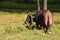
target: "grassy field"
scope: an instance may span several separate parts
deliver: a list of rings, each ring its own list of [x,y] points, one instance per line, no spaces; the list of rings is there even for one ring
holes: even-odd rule
[[[60,40],[60,30],[59,32],[60,28],[60,13],[54,13],[54,22],[51,28],[51,34],[50,35],[46,35],[43,30],[37,30],[35,27],[34,30],[30,30],[25,27],[25,25],[23,25],[24,22],[27,16],[27,13],[23,12],[24,13],[12,13],[0,11],[0,40]]]

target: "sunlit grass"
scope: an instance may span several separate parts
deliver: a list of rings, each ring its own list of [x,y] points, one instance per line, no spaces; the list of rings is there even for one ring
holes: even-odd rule
[[[54,13],[54,22],[51,28],[51,34],[50,35],[46,35],[43,30],[37,30],[35,27],[34,30],[30,30],[25,27],[25,25],[23,25],[24,22],[27,16],[27,14],[23,12],[24,13],[18,14],[20,13],[13,13],[5,12],[1,11],[3,12],[0,11],[0,40],[60,40],[60,30],[59,32],[60,28],[60,14],[58,13]]]

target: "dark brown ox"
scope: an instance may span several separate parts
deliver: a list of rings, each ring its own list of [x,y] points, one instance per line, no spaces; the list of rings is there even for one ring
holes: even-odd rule
[[[38,15],[37,13],[35,19],[36,17],[36,24],[39,29],[39,25],[44,27],[42,28],[45,28],[45,33],[50,33],[48,32],[50,29],[51,24],[52,26],[53,18],[53,14],[48,10],[42,10],[38,12]]]
[[[38,12],[36,13],[38,14],[28,14],[28,15],[25,21],[26,24],[30,24],[29,28],[32,29],[32,25],[33,27],[32,22],[35,22],[38,29],[39,28],[42,27],[45,28],[45,33],[50,33],[48,32],[50,29],[51,24],[52,26],[53,18],[53,14],[48,10],[42,10]],[[40,26],[40,27],[39,27],[39,26]]]

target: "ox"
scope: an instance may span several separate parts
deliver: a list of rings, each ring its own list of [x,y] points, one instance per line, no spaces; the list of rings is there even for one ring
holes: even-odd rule
[[[52,25],[53,21],[53,14],[48,10],[42,10],[38,12],[36,13],[38,14],[28,14],[27,19],[26,18],[25,23],[30,24],[29,28],[32,29],[32,25],[33,27],[32,22],[35,22],[38,29],[39,28],[42,27],[46,30],[43,32],[48,33],[49,33],[50,27]],[[39,26],[40,24],[40,27]]]

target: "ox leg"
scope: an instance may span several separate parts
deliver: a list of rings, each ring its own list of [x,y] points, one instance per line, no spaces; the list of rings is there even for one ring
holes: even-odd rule
[[[32,25],[31,26],[30,24],[29,29],[32,29]]]
[[[48,26],[46,24],[46,29],[45,33],[48,33]]]
[[[32,29],[33,25],[33,17],[31,15],[30,20],[30,27],[28,28]]]
[[[36,23],[37,30],[38,29],[42,29],[40,28],[38,23]]]
[[[45,33],[48,34],[49,34],[50,29],[50,25],[46,25],[46,29]]]
[[[39,27],[37,21],[36,24],[37,29]]]

